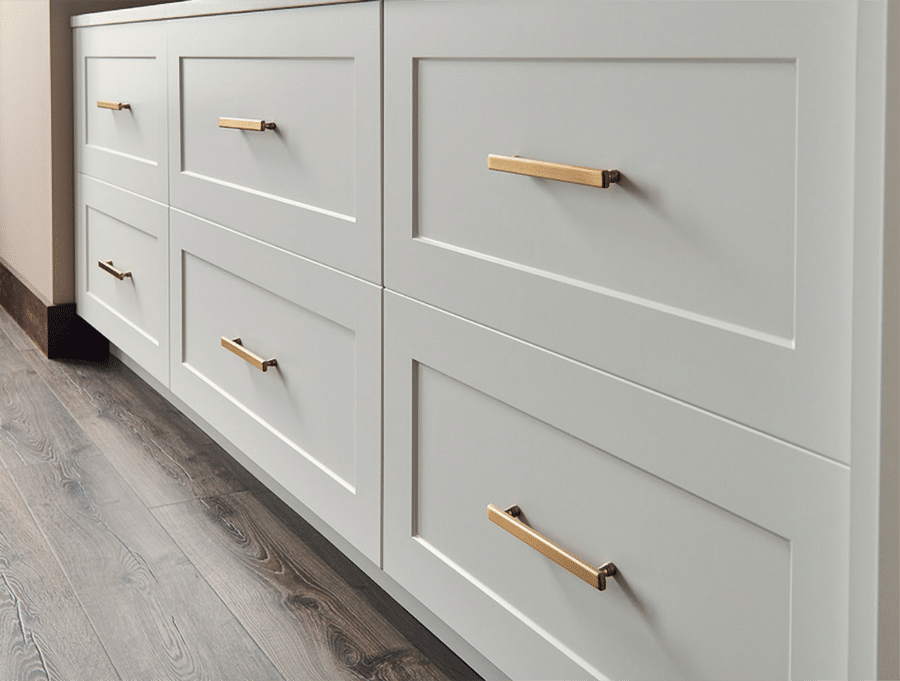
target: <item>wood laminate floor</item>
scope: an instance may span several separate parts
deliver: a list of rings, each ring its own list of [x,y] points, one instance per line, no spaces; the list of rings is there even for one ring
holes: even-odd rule
[[[115,358],[100,364],[48,360],[0,307],[0,681],[148,681],[179,680],[240,681],[437,680],[478,679],[477,675],[323,538],[257,482],[206,435]]]

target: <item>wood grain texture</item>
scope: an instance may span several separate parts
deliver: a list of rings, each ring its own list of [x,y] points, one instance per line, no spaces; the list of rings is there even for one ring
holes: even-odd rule
[[[16,348],[20,350],[33,350],[37,348],[36,342],[32,340],[6,309],[0,305],[0,326]]]
[[[264,486],[258,485],[253,491],[254,495],[285,530],[315,553],[318,558],[375,611],[379,613],[402,636],[408,640],[447,677],[456,681],[482,681],[482,677],[478,674],[417,620],[401,605],[381,588],[354,563],[305,520],[294,512],[285,502]]]
[[[36,353],[25,357],[148,507],[206,496],[244,490],[255,483],[252,477],[192,422],[114,357],[99,363],[72,361],[47,362]]]
[[[222,599],[231,608],[285,677],[315,680],[362,679],[449,679],[442,671],[430,662],[364,599],[291,532],[251,493],[241,493],[156,508],[153,512],[205,576]]]
[[[97,455],[99,451],[61,404],[36,372],[27,365],[20,351],[15,347],[6,334],[5,330],[0,332],[0,459],[9,468],[35,463],[60,461],[67,458]]]
[[[88,619],[17,490],[0,471],[0,487],[2,491],[0,502],[0,681],[88,679],[111,681],[119,678]]]
[[[105,458],[96,456],[83,461],[21,467],[10,473],[55,553],[66,557],[64,569],[119,673],[125,679],[233,680],[261,679],[276,680],[281,678],[266,657]]]

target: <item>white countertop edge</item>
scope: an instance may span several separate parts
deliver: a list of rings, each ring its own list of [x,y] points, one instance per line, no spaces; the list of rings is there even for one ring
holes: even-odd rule
[[[372,0],[185,0],[187,1],[120,9],[73,16],[70,22],[72,28],[124,23],[155,21],[178,18],[249,12],[274,9],[371,1]]]

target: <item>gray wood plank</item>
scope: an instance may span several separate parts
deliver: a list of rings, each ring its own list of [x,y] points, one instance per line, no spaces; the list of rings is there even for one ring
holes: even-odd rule
[[[125,679],[159,679],[237,681],[282,679],[271,663],[108,461],[103,457],[93,457],[78,461],[64,461],[53,465],[39,464],[18,468],[9,472],[55,554],[63,556],[65,572],[119,674]]]
[[[119,678],[88,619],[17,490],[6,476],[0,471],[0,601],[0,680],[9,681],[45,679],[49,681],[88,679],[111,681]]]
[[[449,679],[440,669],[429,661],[360,595],[337,575],[317,555],[282,524],[252,493],[248,492],[155,508],[153,512],[286,678],[307,680],[378,679]]]
[[[0,306],[0,327],[8,336],[10,340],[17,349],[24,351],[37,349],[37,345],[13,319],[5,309]]]
[[[36,463],[59,461],[66,458],[97,455],[99,451],[91,440],[71,417],[42,379],[23,359],[23,353],[14,346],[7,335],[8,325],[0,328],[0,459],[9,468]]]
[[[255,480],[197,426],[113,356],[104,362],[93,363],[73,360],[49,361],[38,353],[26,353],[25,358],[132,487],[146,505],[150,507],[184,500],[245,490],[254,485]]]

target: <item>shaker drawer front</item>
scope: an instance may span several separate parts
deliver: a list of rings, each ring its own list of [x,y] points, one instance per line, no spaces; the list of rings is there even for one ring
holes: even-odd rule
[[[172,389],[285,488],[377,563],[380,551],[380,337],[381,293],[379,288],[172,209],[172,339],[177,349],[172,362]]]
[[[319,7],[182,21],[171,26],[171,113],[173,166],[171,173],[173,206],[373,281],[380,281],[380,141],[379,4],[363,3],[356,7]]]
[[[76,260],[77,313],[148,370],[156,378],[168,386],[168,302],[166,293],[168,277],[168,209],[163,205],[82,175],[78,178]]]
[[[77,29],[74,34],[76,49],[75,77],[76,81],[76,133],[77,167],[79,171],[163,202],[167,201],[167,155],[165,29],[162,25],[146,24]]]
[[[385,294],[385,411],[396,417],[385,422],[385,570],[513,678],[735,679],[838,678],[845,674],[849,470],[605,374],[395,294]],[[516,504],[526,525],[594,568],[610,561],[618,568],[601,593],[487,518],[488,503],[500,509]]]
[[[835,131],[852,130],[853,10],[838,3],[608,2],[530,3],[527,12],[503,2],[387,3],[385,22],[386,151],[385,286],[714,411],[841,460],[849,459],[849,424],[844,420],[848,373],[839,364],[849,345],[849,229],[852,219],[851,190],[841,169],[852,164],[852,140]],[[585,185],[557,165],[620,171],[607,188]],[[705,34],[680,30],[699,23],[717,28]],[[819,155],[823,138],[834,141],[832,156]]]

